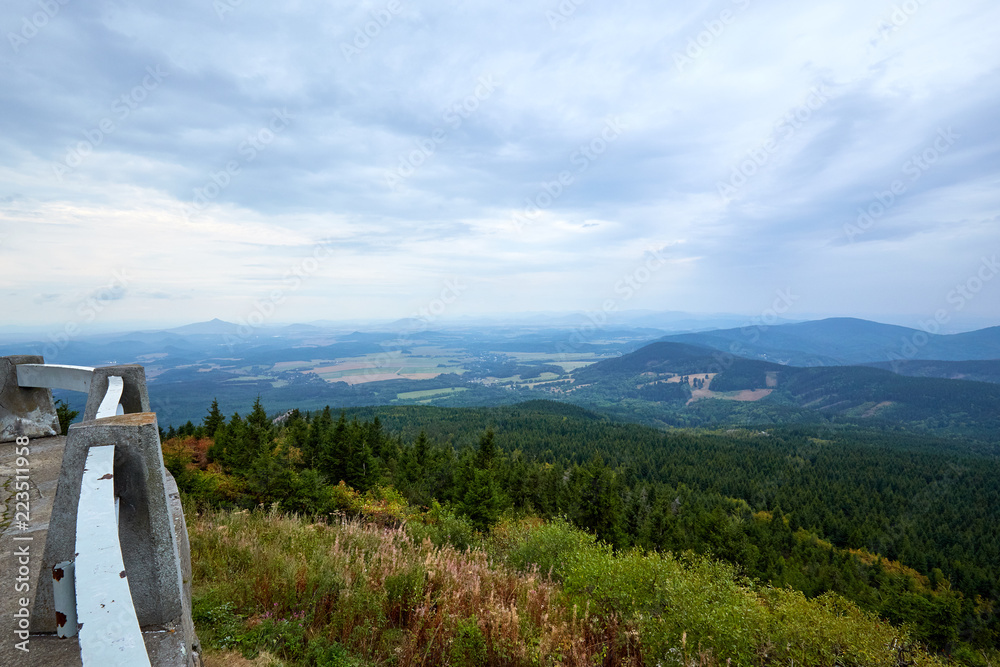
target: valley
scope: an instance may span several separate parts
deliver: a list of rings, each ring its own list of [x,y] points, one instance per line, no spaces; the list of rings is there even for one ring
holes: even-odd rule
[[[882,324],[834,320],[772,327],[768,353],[721,344],[732,331],[666,335],[646,328],[605,331],[591,342],[573,343],[574,329],[469,327],[453,330],[359,331],[299,325],[242,338],[225,322],[202,323],[179,331],[143,332],[74,341],[59,351],[59,361],[77,364],[144,363],[152,404],[162,428],[164,459],[187,500],[209,512],[201,522],[231,522],[244,510],[269,506],[273,517],[255,525],[260,534],[293,526],[273,512],[349,517],[360,526],[404,526],[409,535],[430,537],[436,549],[467,548],[469,558],[495,557],[515,574],[548,564],[545,549],[518,556],[541,535],[557,536],[566,558],[604,558],[602,567],[635,574],[660,562],[678,582],[690,577],[694,600],[708,589],[697,568],[733,568],[713,575],[741,596],[800,595],[796,614],[825,615],[829,599],[857,610],[848,649],[860,664],[871,664],[860,647],[879,631],[866,618],[889,620],[885,628],[924,661],[957,655],[961,664],[981,666],[1000,629],[993,605],[1000,597],[995,573],[1000,442],[1000,383],[993,382],[997,360],[973,358],[990,353],[995,330],[982,330],[964,351],[945,338],[954,359],[843,363],[880,355]],[[671,625],[669,643],[690,633],[745,656],[766,649],[766,636],[744,643],[708,617],[688,627],[689,603],[671,602],[674,615],[655,592],[634,595],[624,622],[638,629],[649,614]],[[198,617],[214,646],[225,647],[230,632],[256,643],[253,619],[211,620],[226,617],[215,597],[240,594],[196,575],[196,603],[211,610]],[[588,584],[585,600],[610,611],[616,592]],[[568,587],[585,572],[568,565],[548,583]],[[197,531],[192,538],[194,553],[207,562],[215,557]],[[833,639],[796,639],[820,656]],[[367,656],[379,653],[345,637],[338,645]],[[658,634],[636,629],[648,644]],[[812,353],[834,338],[827,355]]]
[[[999,360],[979,357],[1000,349],[1000,328],[935,338],[935,348],[963,360],[939,361],[913,360],[874,362],[889,342],[912,336],[911,330],[859,320],[834,319],[754,330],[758,347],[734,347],[733,338],[746,338],[748,332],[738,329],[657,336],[657,330],[627,328],[604,331],[590,342],[576,342],[574,329],[535,327],[474,327],[437,331],[414,327],[380,332],[297,325],[240,337],[237,326],[218,321],[161,332],[143,332],[73,341],[59,352],[59,360],[75,364],[144,363],[150,383],[153,405],[166,428],[202,418],[205,396],[218,398],[225,411],[245,414],[258,396],[278,411],[343,406],[423,404],[454,407],[508,405],[527,400],[549,399],[572,403],[616,418],[661,427],[704,427],[794,423],[877,423],[996,444],[1000,426]],[[778,364],[767,356],[804,362]],[[813,355],[821,347],[831,354]],[[781,354],[759,352],[766,347]]]

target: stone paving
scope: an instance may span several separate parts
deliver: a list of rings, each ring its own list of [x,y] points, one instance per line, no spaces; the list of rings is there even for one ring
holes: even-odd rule
[[[23,640],[15,634],[22,598],[29,600],[32,606],[39,571],[66,438],[61,436],[29,440],[27,466],[28,489],[29,519],[25,526],[20,524],[21,517],[16,516],[18,499],[16,494],[19,446],[14,442],[0,443],[0,564],[0,665],[15,667],[31,665],[69,665],[80,664],[76,640],[49,640],[39,637],[30,638],[27,653],[15,647]],[[22,564],[18,560],[27,560],[30,573],[27,577],[20,576],[19,569]],[[28,552],[27,557],[17,554],[26,547]]]
[[[82,665],[77,639],[60,639],[53,635],[30,635],[25,653],[16,647],[23,641],[17,634],[22,598],[29,602],[27,609],[33,610],[34,596],[66,440],[64,436],[30,439],[27,459],[28,483],[29,520],[22,527],[17,512],[16,484],[20,465],[18,461],[20,447],[14,442],[0,443],[0,667],[77,667]],[[172,660],[161,657],[175,654],[180,633],[172,634],[160,631],[144,631],[143,636],[153,665],[173,664]],[[25,577],[19,573],[21,555],[16,553],[27,545],[29,574]],[[28,591],[21,590],[25,585],[29,587]]]

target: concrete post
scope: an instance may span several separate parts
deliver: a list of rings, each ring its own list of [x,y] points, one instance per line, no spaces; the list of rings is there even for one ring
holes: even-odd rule
[[[108,390],[108,376],[122,376],[124,388],[120,402],[126,414],[151,412],[144,367],[140,365],[119,365],[94,368],[91,385],[82,421],[91,421],[96,419],[98,409]]]
[[[143,629],[155,627],[174,629],[178,640],[175,656],[163,664],[193,665],[198,644],[191,617],[190,597],[184,593],[191,576],[186,529],[174,485],[164,468],[155,413],[143,412],[78,423],[70,427],[53,504],[32,619],[32,633],[56,632],[56,621],[53,603],[51,568],[58,562],[75,559],[76,525],[81,485],[88,450],[94,446],[115,445],[114,466],[114,492],[120,503],[119,540],[138,621]],[[119,374],[121,367],[104,375]],[[92,389],[91,396],[102,393]]]
[[[51,390],[38,388],[22,388],[18,386],[16,366],[20,364],[44,363],[43,357],[34,355],[20,355],[14,356],[0,357],[0,442],[14,441],[19,435],[31,438],[49,437],[62,434],[53,400]]]

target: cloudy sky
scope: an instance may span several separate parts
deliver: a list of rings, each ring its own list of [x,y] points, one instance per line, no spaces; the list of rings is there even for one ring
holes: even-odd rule
[[[184,323],[212,318],[278,321],[410,317],[433,305],[440,318],[504,312],[650,309],[759,315],[779,302],[786,315],[850,315],[914,325],[938,315],[954,326],[1000,322],[1000,75],[1000,5],[991,0],[802,2],[751,0],[598,3],[594,0],[474,3],[211,0],[188,1],[5,0],[0,18],[0,327],[78,325],[83,329],[128,322]]]

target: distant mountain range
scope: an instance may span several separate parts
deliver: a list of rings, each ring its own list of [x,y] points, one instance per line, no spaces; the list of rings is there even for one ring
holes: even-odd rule
[[[209,321],[186,325],[167,330],[164,332],[182,335],[235,335],[239,328],[237,324],[232,323],[216,318]]]
[[[955,373],[956,368],[978,377],[997,377],[1000,361],[950,362],[907,362],[905,367],[914,377],[903,376],[888,369],[866,366],[796,366],[737,356],[716,349],[684,343],[660,341],[617,358],[604,360],[576,371],[574,378],[579,388],[570,392],[573,402],[601,407],[614,403],[614,396],[662,404],[665,424],[683,417],[679,412],[704,410],[703,399],[716,399],[715,415],[752,410],[755,419],[779,422],[793,411],[800,420],[804,411],[862,421],[872,419],[903,424],[932,431],[973,432],[984,434],[1000,431],[1000,384],[929,376],[935,373]],[[814,342],[823,336],[823,325],[807,330]],[[640,405],[632,407],[648,418],[656,411]],[[830,342],[841,354],[850,344]],[[796,332],[799,342],[807,337]]]
[[[960,361],[1000,359],[1000,326],[965,333],[945,335],[929,334],[920,330],[851,318],[832,318],[822,320],[765,327],[747,327],[671,335],[659,339],[663,341],[686,343],[714,349],[744,357],[798,366],[823,366],[850,365],[917,360]]]
[[[125,363],[144,363],[164,424],[200,419],[211,397],[219,397],[226,410],[244,410],[260,394],[275,408],[369,405],[418,401],[441,405],[498,405],[536,398],[555,399],[597,409],[615,417],[667,426],[784,423],[823,417],[894,422],[952,434],[1000,432],[1000,327],[949,335],[931,335],[915,329],[850,318],[663,335],[663,330],[609,325],[602,328],[495,325],[457,329],[429,329],[426,322],[412,319],[383,324],[379,330],[337,329],[321,322],[253,329],[217,319],[172,329],[0,343],[0,354],[44,354],[47,362],[98,366]],[[375,374],[378,379],[349,377],[353,372]],[[379,364],[379,371],[365,371],[369,364]]]

